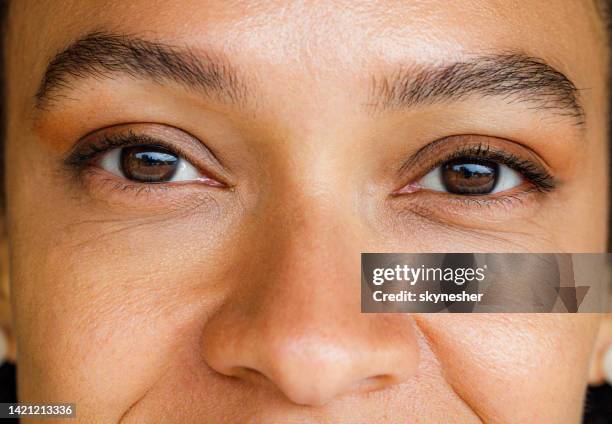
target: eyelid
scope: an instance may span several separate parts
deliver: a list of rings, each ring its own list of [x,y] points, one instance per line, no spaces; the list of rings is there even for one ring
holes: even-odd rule
[[[398,170],[398,176],[403,183],[398,189],[394,190],[392,194],[402,194],[404,188],[414,183],[436,168],[453,159],[466,158],[477,158],[491,160],[507,166],[520,173],[526,180],[534,185],[541,191],[549,191],[555,188],[558,182],[543,160],[529,148],[518,143],[493,137],[472,135],[463,135],[459,136],[450,136],[435,141],[423,147],[413,154],[408,160],[404,162]]]
[[[65,165],[74,170],[81,170],[89,165],[103,154],[109,152],[113,149],[141,145],[160,146],[173,152],[196,167],[202,174],[218,181],[225,187],[233,186],[231,177],[226,169],[217,158],[215,154],[200,140],[188,133],[177,128],[159,124],[122,124],[97,130],[81,138],[69,153],[64,160]]]

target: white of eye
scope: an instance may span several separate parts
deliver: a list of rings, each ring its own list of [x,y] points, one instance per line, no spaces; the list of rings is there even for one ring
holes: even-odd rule
[[[503,164],[499,164],[497,181],[491,192],[487,194],[493,194],[506,191],[518,186],[523,183],[523,177],[516,171]],[[442,192],[448,192],[444,185],[442,174],[442,166],[438,166],[423,177],[421,179],[417,184],[421,188]]]
[[[116,148],[104,154],[99,161],[99,167],[113,174],[123,178],[127,178],[121,168],[121,154],[122,148]],[[202,178],[201,173],[190,163],[181,157],[179,157],[177,168],[171,179],[164,182],[171,182],[194,181]]]

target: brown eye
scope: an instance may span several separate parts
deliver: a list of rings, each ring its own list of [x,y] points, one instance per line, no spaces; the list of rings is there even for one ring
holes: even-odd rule
[[[478,195],[489,194],[495,189],[500,173],[499,164],[491,161],[460,159],[442,165],[441,170],[441,177],[444,188],[450,193],[466,195]]]
[[[120,158],[120,164],[121,170],[126,178],[130,180],[146,183],[159,183],[171,181],[176,172],[180,161],[179,157],[163,147],[157,146],[134,146],[121,149]]]
[[[419,188],[433,191],[472,196],[485,195],[506,191],[521,185],[525,180],[521,174],[508,166],[492,160],[464,157],[445,162],[428,173],[417,182]]]

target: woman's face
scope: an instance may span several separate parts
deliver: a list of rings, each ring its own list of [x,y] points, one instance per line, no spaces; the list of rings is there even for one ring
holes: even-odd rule
[[[579,422],[599,315],[515,314],[360,314],[360,252],[605,252],[607,231],[606,40],[602,18],[591,1],[377,1],[289,2],[237,1],[90,1],[13,1],[7,37],[8,120],[6,153],[7,215],[11,260],[11,296],[18,355],[20,401],[74,402],[83,422],[174,422],[443,422]]]

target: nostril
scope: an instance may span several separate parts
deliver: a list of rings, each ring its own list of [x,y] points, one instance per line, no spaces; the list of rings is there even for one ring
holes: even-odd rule
[[[363,379],[357,382],[349,389],[348,393],[353,394],[374,392],[385,388],[393,385],[398,383],[398,379],[392,375],[388,374],[382,374]]]
[[[266,376],[256,369],[250,367],[240,366],[236,366],[230,368],[224,372],[220,373],[228,377],[244,380],[250,382],[254,382],[259,381],[262,379],[267,379]]]

